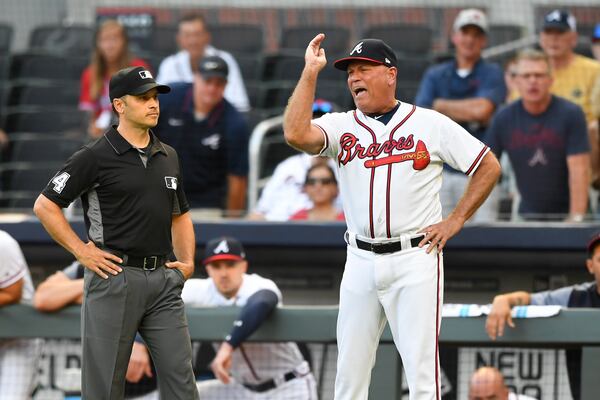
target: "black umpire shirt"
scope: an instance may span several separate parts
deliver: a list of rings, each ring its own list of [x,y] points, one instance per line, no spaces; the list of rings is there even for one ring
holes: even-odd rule
[[[177,154],[173,148],[160,142],[154,134],[150,132],[151,143],[145,152],[134,147],[121,136],[114,126],[100,138],[83,147],[69,158],[61,170],[52,178],[42,193],[60,207],[66,207],[77,198],[81,196],[88,237],[99,247],[119,251],[133,256],[166,255],[172,251],[171,236],[171,224],[173,214],[181,214],[190,210],[182,187],[180,166]]]

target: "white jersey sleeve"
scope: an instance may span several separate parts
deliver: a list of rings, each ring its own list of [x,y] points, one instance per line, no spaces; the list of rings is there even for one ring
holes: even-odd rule
[[[0,254],[3,254],[0,258],[0,289],[7,288],[22,279],[23,283],[22,293],[20,302],[28,304],[32,300],[34,290],[29,270],[25,258],[17,241],[5,231],[0,231]]]
[[[470,176],[478,167],[481,161],[489,149],[486,145],[474,137],[467,131],[458,124],[446,116],[438,113],[437,116],[438,128],[440,136],[440,156],[444,162],[448,164],[453,168],[461,171]]]
[[[10,286],[24,278],[27,272],[27,265],[18,243],[7,233],[3,231],[0,231],[0,251],[2,255],[0,258],[0,289],[2,289]]]
[[[214,302],[211,302],[211,281],[208,279],[188,279],[184,285],[181,296],[184,303],[194,307],[210,307],[215,306]]]
[[[320,128],[323,133],[325,141],[324,146],[319,155],[330,157],[335,159],[339,151],[340,138],[343,133],[342,131],[344,127],[348,126],[348,121],[352,119],[352,111],[344,113],[328,113],[312,121],[313,124]]]
[[[282,300],[282,295],[280,290],[272,280],[262,277],[256,274],[252,274],[250,275],[246,274],[243,281],[242,285],[237,295],[236,305],[243,307],[246,303],[249,297],[250,297],[255,293],[261,290],[271,290],[277,295],[280,305]]]

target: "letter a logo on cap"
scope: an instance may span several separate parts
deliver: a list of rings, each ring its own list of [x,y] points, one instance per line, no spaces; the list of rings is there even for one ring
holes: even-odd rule
[[[214,254],[223,253],[229,253],[229,251],[230,251],[226,240],[222,240],[215,248],[213,251]]]
[[[356,52],[357,53],[362,53],[362,48],[363,42],[359,42],[350,53],[350,55],[351,55]]]
[[[146,70],[142,70],[144,71],[139,71],[139,74],[142,79],[153,79],[153,78],[152,74],[148,71]]]

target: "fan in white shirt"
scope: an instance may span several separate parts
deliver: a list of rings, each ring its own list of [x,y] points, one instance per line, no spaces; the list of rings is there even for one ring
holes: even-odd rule
[[[240,69],[235,59],[230,53],[215,48],[209,44],[211,39],[204,17],[199,13],[187,14],[180,20],[177,36],[177,41],[181,51],[166,58],[160,64],[156,81],[165,84],[177,82],[193,82],[193,73],[202,58],[208,56],[217,56],[225,60],[228,66],[227,86],[224,95],[227,100],[235,106],[238,111],[245,112],[251,108]]]

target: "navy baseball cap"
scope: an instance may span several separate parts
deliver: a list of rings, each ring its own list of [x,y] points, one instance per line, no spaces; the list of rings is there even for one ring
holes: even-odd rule
[[[201,59],[201,60],[198,66],[198,71],[202,76],[205,80],[206,79],[215,77],[220,78],[227,80],[228,74],[228,66],[226,62],[223,58],[216,56],[209,56]]]
[[[155,87],[159,93],[170,93],[170,87],[165,85],[161,85],[156,82],[150,72],[143,67],[129,67],[120,70],[111,77],[109,85],[109,95],[111,102],[116,98],[126,95],[142,95]]]
[[[232,237],[219,237],[209,241],[206,245],[203,263],[205,265],[215,261],[224,260],[240,261],[245,259],[245,253],[242,244],[236,239]]]
[[[562,32],[571,31],[576,31],[576,20],[574,16],[570,13],[568,11],[556,9],[547,14],[544,19],[542,30],[546,30],[553,29],[558,30]]]
[[[390,67],[397,67],[397,58],[392,48],[380,39],[362,39],[353,47],[348,56],[337,60],[334,63],[334,67],[341,70],[346,71],[349,63],[355,60],[359,60],[368,61]]]

